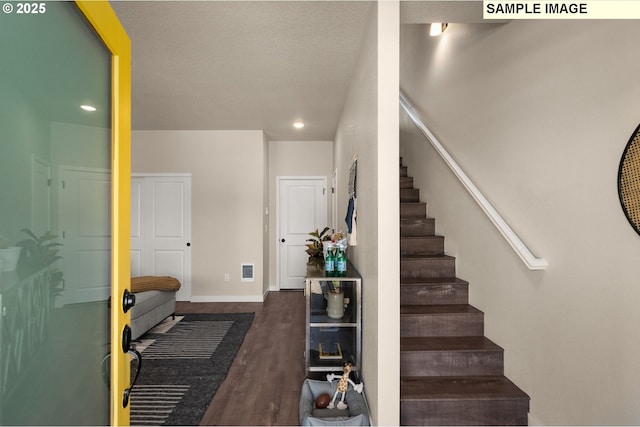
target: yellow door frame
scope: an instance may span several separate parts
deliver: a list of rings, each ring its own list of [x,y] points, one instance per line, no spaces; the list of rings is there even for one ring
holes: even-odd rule
[[[130,287],[130,186],[131,164],[130,148],[131,128],[131,47],[129,38],[108,1],[88,1],[76,1],[77,6],[94,29],[105,45],[112,52],[112,219],[112,250],[111,269],[112,285],[111,324],[111,358],[110,415],[111,425],[120,426],[130,425],[129,406],[123,407],[123,394],[130,385],[130,356],[122,350],[122,332],[125,325],[129,323],[130,315],[123,312],[122,301],[124,291]]]

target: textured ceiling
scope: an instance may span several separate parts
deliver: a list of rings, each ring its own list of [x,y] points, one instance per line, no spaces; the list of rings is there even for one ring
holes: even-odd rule
[[[365,35],[366,25],[373,3],[366,1],[229,1],[111,1],[112,5],[132,41],[132,126],[138,130],[214,130],[229,129],[242,130],[263,129],[270,140],[333,140],[350,80]],[[301,130],[294,130],[291,123],[301,118],[307,126]]]

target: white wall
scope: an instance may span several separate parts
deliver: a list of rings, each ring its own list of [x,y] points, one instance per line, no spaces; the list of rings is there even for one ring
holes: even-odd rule
[[[132,171],[154,173],[192,173],[192,301],[262,301],[267,279],[263,275],[263,239],[267,238],[264,215],[268,202],[265,192],[267,144],[262,131],[132,131]],[[255,263],[255,282],[240,282],[241,263]],[[226,272],[231,276],[228,282],[223,279]]]
[[[60,182],[61,167],[75,167],[102,170],[109,170],[111,166],[111,131],[104,128],[52,121],[49,125],[51,152],[50,158],[44,158],[43,161],[49,162],[52,182],[56,183]],[[51,229],[57,234],[61,234],[62,230],[59,230],[60,220],[60,185],[51,185],[50,220]],[[41,233],[47,230],[41,230],[36,233]]]
[[[270,196],[269,211],[269,282],[271,291],[279,289],[276,277],[276,253],[278,249],[278,236],[275,235],[276,231],[277,203],[276,196],[276,176],[326,176],[328,185],[330,185],[333,171],[333,141],[270,141],[269,146],[269,170],[268,187]],[[327,219],[331,222],[331,194],[327,191]],[[326,225],[333,227],[330,223]]]
[[[338,218],[344,218],[347,204],[347,184],[349,169],[355,153],[357,157],[357,246],[348,248],[348,256],[363,278],[363,357],[362,376],[371,410],[374,425],[398,425],[399,421],[399,228],[398,113],[398,62],[399,6],[396,1],[378,2],[370,18],[367,36],[349,90],[336,135],[335,164],[338,171]]]
[[[263,133],[263,177],[262,181],[263,203],[262,219],[263,231],[262,245],[263,257],[262,261],[263,269],[262,273],[263,275],[262,291],[265,296],[268,294],[270,286],[270,279],[272,269],[270,263],[270,214],[270,195],[269,190],[270,186],[269,163],[269,141],[266,134]]]
[[[31,201],[31,164],[33,157],[48,163],[52,162],[50,126],[49,119],[25,100],[18,87],[8,79],[0,79],[0,89],[3,95],[3,99],[12,101],[0,103],[0,127],[2,131],[0,142],[0,182],[12,184],[10,185],[0,185],[0,199],[2,203],[0,225],[0,235],[12,245],[23,239],[25,235],[19,230],[31,227],[32,210]],[[56,224],[52,219],[52,227]]]
[[[640,423],[640,340],[637,332],[640,316],[637,303],[640,296],[640,238],[629,225],[618,202],[616,181],[619,161],[627,141],[638,123],[640,57],[633,55],[640,36],[640,26],[632,21],[515,21],[501,25],[451,25],[442,38],[429,38],[425,26],[403,26],[401,37],[401,87],[439,139],[531,249],[550,263],[547,271],[533,272],[527,269],[407,119],[401,119],[401,152],[436,224],[437,233],[446,235],[446,252],[457,257],[458,276],[470,281],[471,303],[486,312],[486,335],[505,348],[506,374],[530,395],[533,421],[549,425],[607,425]]]

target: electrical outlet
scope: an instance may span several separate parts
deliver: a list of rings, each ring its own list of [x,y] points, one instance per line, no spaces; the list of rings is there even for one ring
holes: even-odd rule
[[[224,278],[224,279],[226,282],[230,281],[230,275],[229,273],[225,273]]]

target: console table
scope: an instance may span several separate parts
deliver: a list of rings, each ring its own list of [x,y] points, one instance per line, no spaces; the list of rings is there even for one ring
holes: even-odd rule
[[[308,376],[321,378],[329,372],[341,372],[343,363],[348,361],[353,364],[353,372],[358,372],[361,366],[362,301],[361,276],[349,262],[346,275],[339,277],[327,277],[322,267],[308,265],[305,283],[306,315],[306,347],[305,352],[306,370]],[[336,305],[327,299],[334,299],[331,294],[338,287],[343,295],[340,297],[344,310],[341,317],[341,311],[336,312]]]

